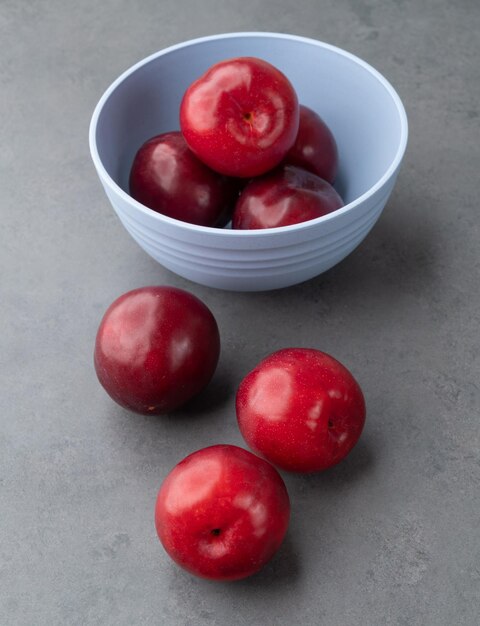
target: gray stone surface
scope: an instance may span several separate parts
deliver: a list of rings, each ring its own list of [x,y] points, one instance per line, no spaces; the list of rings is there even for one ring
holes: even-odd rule
[[[0,428],[0,625],[183,625],[474,626],[480,622],[479,459],[480,356],[479,225],[480,6],[476,0],[338,0],[329,2],[273,0],[146,0],[142,1],[0,0],[1,369]],[[196,36],[238,30],[274,30],[310,36],[341,46],[366,59],[390,79],[405,102],[411,129],[409,147],[396,190],[378,224],[358,250],[336,268],[310,282],[279,292],[249,294],[218,292],[182,280],[153,262],[127,235],[113,213],[97,179],[88,153],[87,128],[94,105],[107,85],[132,63],[167,45]],[[243,444],[234,420],[234,389],[244,374],[266,353],[291,345],[314,346],[332,353],[349,366],[363,386],[368,404],[368,422],[361,442],[345,463],[319,476],[285,476],[294,508],[286,545],[260,574],[238,584],[217,584],[192,578],[169,562],[154,534],[153,507],[158,487],[171,466],[190,451],[217,442]],[[113,404],[97,383],[91,360],[96,328],[106,306],[123,291],[149,283],[178,285],[199,295],[214,311],[222,331],[223,351],[216,379],[194,407],[157,420],[135,416]]]

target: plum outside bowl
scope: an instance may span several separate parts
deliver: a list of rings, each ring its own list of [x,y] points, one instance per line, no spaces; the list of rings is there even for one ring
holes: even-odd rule
[[[169,47],[144,59],[125,72],[107,89],[94,110],[89,131],[90,150],[97,173],[116,214],[135,241],[158,262],[178,275],[203,285],[235,291],[258,291],[285,287],[313,278],[337,264],[355,249],[366,236],[379,217],[392,191],[406,149],[408,130],[406,114],[400,98],[387,80],[367,63],[345,51],[325,43],[294,35],[255,32],[217,35],[193,40]],[[247,231],[196,226],[164,216],[135,201],[128,193],[128,177],[134,155],[142,143],[152,136],[179,128],[179,108],[182,97],[189,84],[216,62],[236,56],[256,56],[267,60],[286,74],[296,89],[300,102],[318,112],[332,130],[338,144],[340,164],[335,186],[345,201],[344,207],[328,215],[296,225],[271,229]]]

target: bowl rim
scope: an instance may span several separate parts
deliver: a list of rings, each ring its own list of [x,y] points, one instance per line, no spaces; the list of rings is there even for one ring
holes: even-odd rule
[[[94,109],[89,126],[89,146],[92,160],[100,178],[114,193],[143,213],[157,220],[192,232],[214,234],[227,237],[268,237],[287,232],[300,231],[336,218],[364,202],[382,188],[398,169],[404,156],[408,139],[408,121],[404,106],[397,92],[388,80],[375,68],[359,57],[343,49],[328,43],[311,38],[293,34],[262,31],[241,31],[211,35],[195,38],[166,47],[148,56],[134,64],[117,77],[104,92]],[[400,120],[400,139],[397,151],[388,168],[375,184],[356,199],[333,212],[320,217],[293,225],[262,229],[239,230],[196,225],[173,218],[154,211],[137,201],[123,190],[113,179],[106,170],[99,155],[96,140],[97,125],[101,112],[107,101],[120,84],[135,72],[157,58],[183,48],[203,43],[232,38],[264,38],[285,39],[309,44],[324,48],[343,56],[361,66],[380,82],[394,101]]]

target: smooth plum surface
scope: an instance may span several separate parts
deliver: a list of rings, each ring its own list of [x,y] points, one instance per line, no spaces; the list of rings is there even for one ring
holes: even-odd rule
[[[335,181],[338,168],[338,148],[333,134],[324,121],[315,111],[304,105],[300,105],[300,117],[298,133],[294,144],[285,157],[284,163],[304,168],[319,176],[331,184]]]
[[[242,381],[237,392],[236,405],[238,423],[244,439],[252,449],[277,466],[286,470],[297,472],[311,472],[323,470],[341,461],[357,443],[364,425],[366,412],[363,394],[360,387],[350,372],[339,362],[329,355],[318,350],[302,348],[290,348],[275,352],[260,362]]]
[[[275,67],[263,60],[252,57],[241,57],[221,62],[211,67],[187,89],[180,106],[180,126],[188,145],[202,161],[218,172],[232,176],[245,177],[257,176],[271,169],[281,161],[294,143],[297,135],[299,122],[299,108],[297,95],[288,78]]]
[[[236,204],[232,219],[232,226],[236,229],[255,229],[272,228],[291,225],[320,217],[329,213],[343,206],[343,201],[335,189],[326,181],[314,174],[303,169],[290,165],[285,165],[263,176],[253,179],[243,190]]]
[[[122,295],[107,310],[98,329],[95,346],[94,363],[98,379],[109,395],[121,406],[142,414],[157,414],[167,412],[179,407],[201,391],[208,383],[214,374],[220,353],[220,338],[217,324],[211,311],[197,298],[188,292],[172,287],[161,286],[139,288]]]
[[[280,546],[287,530],[290,512],[289,498],[284,482],[273,466],[246,450],[233,445],[215,445],[195,452],[179,463],[169,474],[161,486],[156,503],[155,518],[157,533],[166,551],[181,567],[198,576],[218,580],[232,580],[244,578],[258,571],[270,559]]]
[[[238,194],[239,183],[212,170],[199,160],[188,147],[181,133],[174,131],[153,137],[143,144],[134,158],[129,179],[130,193],[132,197],[151,209],[170,217],[197,225],[208,226],[224,226],[229,219],[229,214]]]

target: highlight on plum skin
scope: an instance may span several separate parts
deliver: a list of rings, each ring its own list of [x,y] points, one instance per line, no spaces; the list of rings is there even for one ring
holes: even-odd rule
[[[155,512],[155,524],[160,541],[168,554],[178,565],[197,576],[214,580],[235,580],[247,577],[257,572],[270,560],[280,547],[287,531],[290,514],[290,501],[284,482],[277,471],[271,464],[248,451],[236,446],[219,444],[202,449],[191,454],[173,468],[162,484],[158,494]]]

